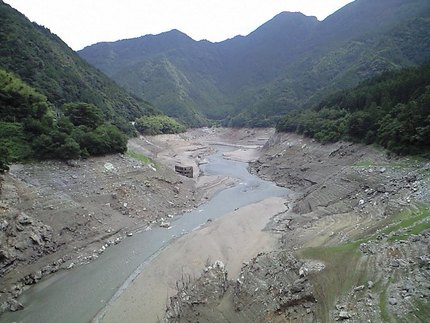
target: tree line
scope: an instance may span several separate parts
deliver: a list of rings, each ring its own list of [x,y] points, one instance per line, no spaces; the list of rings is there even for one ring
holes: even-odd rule
[[[280,120],[277,125],[277,130],[283,132],[295,132],[313,138],[323,143],[345,140],[370,144],[378,144],[397,154],[419,154],[430,157],[430,61],[420,66],[403,69],[399,71],[387,72],[379,76],[363,82],[353,89],[340,91],[327,97],[310,109],[301,111],[291,112]]]
[[[64,160],[115,153],[124,153],[127,149],[127,135],[115,125],[105,120],[104,114],[100,108],[93,104],[81,102],[66,103],[59,107],[56,107],[48,101],[47,97],[40,93],[13,74],[0,69],[0,171],[6,171],[10,163],[32,160],[55,159]],[[167,116],[154,116],[148,119],[142,118],[137,121],[138,130],[146,134],[183,132],[186,128]],[[155,130],[159,123],[164,124]]]

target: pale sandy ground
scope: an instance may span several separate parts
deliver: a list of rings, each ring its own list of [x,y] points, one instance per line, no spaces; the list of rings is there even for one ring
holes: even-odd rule
[[[176,293],[176,282],[184,276],[190,275],[194,277],[198,277],[208,260],[220,260],[225,263],[228,271],[232,277],[236,277],[239,273],[243,262],[255,257],[258,252],[269,251],[275,247],[277,239],[275,235],[266,231],[262,231],[270,219],[277,214],[286,211],[286,200],[282,198],[269,198],[261,202],[243,207],[211,223],[204,227],[178,239],[162,252],[144,268],[142,272],[124,292],[105,309],[100,320],[102,322],[154,322],[163,317],[165,308],[168,298]]]
[[[208,128],[207,128],[190,129],[186,133],[180,134],[161,135],[153,136],[142,136],[129,140],[128,147],[132,150],[150,157],[159,162],[173,169],[175,165],[189,166],[193,166],[196,189],[202,193],[203,201],[211,198],[214,194],[235,184],[236,180],[232,178],[220,176],[202,176],[198,165],[206,162],[206,157],[211,154],[215,150],[209,145],[213,144],[237,147],[237,150],[230,152],[224,153],[224,158],[245,162],[251,162],[258,158],[261,148],[274,132],[274,129],[269,128],[253,129]]]
[[[176,292],[176,282],[182,279],[183,275],[198,277],[208,261],[222,260],[225,264],[231,277],[237,276],[243,263],[263,251],[272,250],[277,242],[276,235],[262,231],[271,218],[287,209],[286,200],[281,198],[271,198],[258,203],[244,207],[178,239],[152,260],[118,298],[112,300],[99,316],[101,322],[155,322],[163,317],[167,302]],[[202,193],[203,200],[211,198],[215,193],[234,184],[236,179],[218,176],[201,176],[198,167],[213,150],[209,144],[220,144],[234,146],[239,149],[225,154],[225,158],[248,162],[257,158],[261,147],[273,133],[272,129],[251,130],[243,129],[193,129],[184,134],[141,137],[129,141],[129,148],[151,157],[155,160],[173,168],[176,164],[193,166],[197,190]]]
[[[243,147],[231,152],[228,152],[223,154],[224,158],[243,162],[249,162],[253,161],[257,159],[259,155],[259,149],[256,148],[251,146],[247,146],[249,147]]]

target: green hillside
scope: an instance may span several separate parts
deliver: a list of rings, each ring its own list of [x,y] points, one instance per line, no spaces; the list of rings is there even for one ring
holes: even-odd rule
[[[127,93],[102,73],[84,61],[58,37],[45,28],[29,21],[26,17],[0,0],[0,67],[17,75],[25,82],[47,97],[55,109],[69,102],[84,102],[93,104],[100,108],[103,113],[104,119],[112,122],[129,133],[133,130],[127,122],[143,115],[156,114],[156,109],[148,103]]]
[[[115,126],[105,121],[102,111],[93,104],[83,103],[66,103],[60,108],[55,108],[46,97],[14,75],[1,69],[0,70],[0,171],[8,170],[8,163],[36,159],[69,159],[127,151],[127,136]]]
[[[322,142],[330,142],[342,140],[361,142],[368,144],[376,143],[398,154],[423,154],[430,157],[430,62],[418,67],[404,69],[394,72],[387,72],[375,78],[364,82],[352,89],[339,92],[327,97],[312,107],[312,109],[290,113],[277,124],[277,131],[295,132],[315,138]]]
[[[179,118],[186,123],[193,126],[205,124],[205,119],[230,126],[265,126],[275,124],[279,117],[291,110],[311,105],[329,93],[357,85],[361,81],[386,71],[419,64],[430,58],[430,2],[426,0],[356,0],[320,22],[314,17],[308,17],[298,13],[281,13],[247,36],[240,36],[218,43],[193,40],[186,35],[176,30],[158,35],[149,35],[134,39],[92,45],[79,52],[82,57],[138,96],[148,98],[168,114]]]
[[[184,127],[160,112],[150,104],[128,93],[105,75],[84,61],[59,38],[47,29],[31,22],[24,16],[0,0],[0,171],[6,170],[9,163],[37,159],[69,159],[120,152],[125,152],[128,136],[133,135],[138,131],[148,133],[156,129],[160,132],[177,132],[184,131]],[[138,130],[131,123],[136,120],[140,121]]]

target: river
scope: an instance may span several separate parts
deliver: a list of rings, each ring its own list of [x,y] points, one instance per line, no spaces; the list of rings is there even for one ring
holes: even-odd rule
[[[224,190],[216,194],[211,200],[192,211],[174,219],[170,229],[155,227],[150,230],[137,233],[118,244],[109,248],[96,260],[86,265],[76,267],[66,271],[59,272],[43,280],[22,294],[19,301],[25,306],[24,310],[13,313],[5,313],[0,318],[0,322],[26,322],[30,323],[71,322],[87,322],[92,320],[99,311],[103,309],[110,300],[121,292],[138,274],[144,270],[146,265],[174,240],[191,231],[196,230],[210,219],[215,219],[246,205],[258,202],[270,197],[284,197],[288,196],[288,190],[277,186],[271,182],[264,181],[248,172],[246,163],[223,159],[222,153],[236,149],[229,147],[216,145],[217,151],[208,158],[208,163],[200,167],[205,175],[224,175],[236,178],[240,181],[236,186]]]

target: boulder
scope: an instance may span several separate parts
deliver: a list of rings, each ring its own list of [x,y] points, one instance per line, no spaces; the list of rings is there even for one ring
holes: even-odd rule
[[[24,307],[21,303],[16,300],[11,298],[7,301],[9,309],[9,310],[13,312],[18,311],[23,309]]]
[[[388,299],[388,301],[390,305],[397,305],[398,302],[396,298],[392,297]]]
[[[339,319],[342,320],[350,319],[351,317],[351,316],[348,311],[342,310],[344,311],[340,311],[339,314]]]

